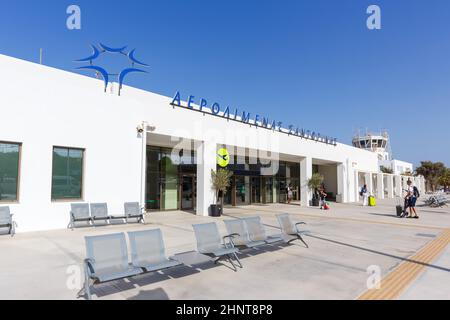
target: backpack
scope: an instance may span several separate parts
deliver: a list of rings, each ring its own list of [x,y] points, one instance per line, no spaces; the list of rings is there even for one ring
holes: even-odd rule
[[[420,194],[418,189],[415,185],[413,188],[413,191],[414,197],[419,198],[420,196]]]
[[[367,192],[366,188],[363,187],[360,192],[360,194],[359,192],[360,196],[363,196],[365,192],[366,193]]]

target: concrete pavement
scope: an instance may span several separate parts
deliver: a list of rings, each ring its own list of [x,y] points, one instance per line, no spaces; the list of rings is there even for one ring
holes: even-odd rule
[[[0,236],[0,299],[75,299],[80,285],[80,268],[85,255],[84,236],[157,228],[161,228],[169,255],[195,249],[195,239],[191,225],[197,223],[216,221],[222,233],[226,234],[225,226],[221,220],[253,215],[260,215],[270,235],[280,233],[275,214],[289,212],[295,220],[307,222],[305,239],[311,248],[307,249],[299,242],[291,246],[268,246],[260,250],[248,250],[241,257],[244,268],[235,273],[224,265],[205,264],[199,268],[182,267],[97,286],[94,292],[99,299],[354,299],[367,290],[367,281],[370,275],[366,270],[371,266],[377,266],[384,277],[434,239],[444,230],[450,227],[450,210],[446,208],[437,209],[419,208],[420,220],[395,218],[395,205],[392,200],[383,200],[374,208],[364,208],[357,204],[332,204],[332,211],[321,211],[316,208],[303,208],[299,206],[280,204],[229,208],[225,210],[225,216],[220,218],[198,217],[186,212],[162,212],[148,214],[148,225],[121,225],[93,228],[18,234],[13,238]],[[448,249],[432,265],[439,265],[443,268],[427,267],[422,275],[405,289],[402,299],[427,298],[448,299],[449,289],[442,285],[450,280]]]

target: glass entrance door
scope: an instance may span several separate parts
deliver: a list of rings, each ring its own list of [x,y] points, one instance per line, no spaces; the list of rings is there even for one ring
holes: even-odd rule
[[[250,185],[248,177],[238,176],[236,176],[235,181],[236,202],[236,205],[246,205],[250,204],[250,195],[249,193]]]
[[[195,185],[194,177],[192,176],[183,176],[182,178],[181,191],[181,209],[184,210],[190,210],[194,209],[195,203],[195,193],[194,189]]]
[[[251,180],[251,203],[261,203],[261,178],[259,177],[252,177]]]
[[[263,193],[263,203],[273,203],[273,184],[274,182],[272,177],[266,177],[264,178],[263,179],[264,190]]]
[[[288,184],[287,186],[286,180],[285,178],[281,178],[280,180],[279,178],[279,199],[279,203],[286,203],[287,201],[287,190]]]

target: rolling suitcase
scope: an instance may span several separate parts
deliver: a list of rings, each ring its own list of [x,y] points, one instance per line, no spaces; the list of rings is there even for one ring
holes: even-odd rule
[[[376,198],[374,196],[370,196],[368,199],[369,206],[371,207],[375,207],[376,205]]]
[[[403,214],[403,206],[401,205],[402,199],[399,197],[397,197],[396,200],[396,213],[397,217],[401,217]]]
[[[397,205],[396,207],[396,211],[397,217],[401,217],[403,213],[403,207],[401,205]]]

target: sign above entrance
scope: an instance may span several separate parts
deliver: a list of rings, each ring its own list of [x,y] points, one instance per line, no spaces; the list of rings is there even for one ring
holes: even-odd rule
[[[219,150],[218,149],[217,158],[217,162],[219,166],[223,168],[227,167],[230,162],[230,156],[227,150],[228,149],[223,148]]]
[[[228,106],[222,111],[219,103],[215,102],[209,107],[206,99],[200,99],[199,107],[194,107],[195,100],[195,96],[190,95],[185,105],[182,104],[180,92],[177,92],[174,97],[170,105],[174,107],[178,107],[208,114],[230,120],[252,125],[274,131],[276,131],[293,136],[326,144],[328,145],[337,146],[337,138],[326,136],[314,131],[289,125],[287,129],[283,127],[283,122],[274,120],[264,117],[262,117],[258,114],[253,116],[244,110],[232,109]]]

